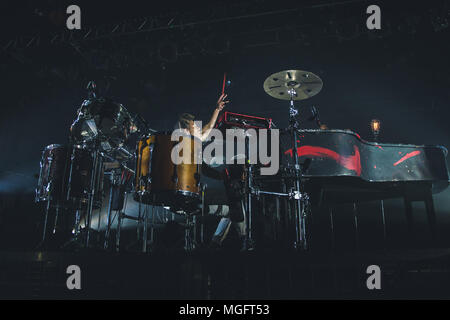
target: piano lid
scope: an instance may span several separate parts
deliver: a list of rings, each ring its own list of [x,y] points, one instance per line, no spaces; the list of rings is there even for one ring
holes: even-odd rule
[[[432,184],[433,192],[439,192],[445,189],[449,183],[449,176],[446,158],[448,151],[444,146],[378,143],[365,141],[357,133],[347,130],[324,130],[306,129],[298,131],[298,146],[297,153],[300,157],[301,162],[311,158],[311,162],[305,173],[305,177],[310,179],[317,178],[333,178],[340,177],[353,178],[372,183],[396,183],[427,182]],[[280,136],[280,146],[282,159],[281,163],[288,168],[293,166],[293,153],[288,132],[282,132]]]

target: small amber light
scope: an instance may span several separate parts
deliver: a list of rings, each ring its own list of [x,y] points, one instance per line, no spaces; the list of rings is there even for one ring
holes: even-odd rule
[[[372,119],[370,123],[370,125],[373,137],[375,141],[377,141],[379,133],[380,133],[381,125],[381,121],[377,119]]]

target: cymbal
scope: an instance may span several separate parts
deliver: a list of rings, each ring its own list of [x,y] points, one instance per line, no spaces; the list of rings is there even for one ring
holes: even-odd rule
[[[289,90],[293,89],[295,93],[292,100],[302,100],[307,99],[319,93],[322,88],[323,84],[322,80],[312,72],[299,70],[286,70],[284,71],[278,72],[271,75],[265,80],[263,86],[266,93],[275,98],[283,100],[291,100]]]

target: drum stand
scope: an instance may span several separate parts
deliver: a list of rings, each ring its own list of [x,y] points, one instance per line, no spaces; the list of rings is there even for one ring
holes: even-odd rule
[[[106,227],[104,243],[104,249],[106,250],[108,247],[111,228],[111,224],[112,204],[114,188],[116,186],[115,175],[115,171],[113,168],[110,173],[110,184],[111,182],[110,189],[109,199],[108,206],[108,210]],[[99,222],[100,220],[100,215],[99,217]]]
[[[141,249],[143,253],[147,253],[148,239],[148,219],[149,205],[145,204],[144,210],[142,213],[142,193],[139,193],[138,210],[138,218],[131,217],[124,214],[122,214],[122,218],[126,218],[130,219],[137,220],[138,224],[137,233],[138,231],[138,243],[141,237],[142,245],[142,249]],[[152,219],[152,223],[150,229],[151,241],[151,245],[153,245],[154,237],[154,206],[153,204],[151,209]],[[142,236],[140,233],[141,223],[142,225]],[[118,225],[119,231],[120,234],[120,228]],[[117,249],[118,244],[116,244]]]
[[[187,252],[192,252],[196,247],[198,243],[197,240],[197,218],[195,214],[193,214],[198,212],[198,210],[196,210],[196,211],[188,213],[189,212],[184,212],[185,218],[185,229],[184,246],[184,250]]]
[[[124,218],[133,220],[137,220],[137,218],[135,217],[129,216],[125,214],[122,210],[124,210],[126,209],[127,201],[127,193],[125,190],[124,195],[124,204],[122,209],[118,210],[118,219],[116,232],[116,236],[115,251],[118,252],[120,251],[120,239],[121,233],[122,221]]]
[[[186,214],[185,217],[185,241],[184,250],[187,252],[192,252],[196,247],[196,217],[190,214]]]
[[[93,150],[93,168],[90,180],[90,190],[88,200],[87,211],[85,225],[86,231],[87,229],[86,236],[85,247],[88,249],[89,245],[91,226],[92,216],[93,209],[94,197],[96,190],[98,179],[98,173],[99,161],[100,153],[97,147]],[[69,183],[70,185],[70,180]],[[100,220],[100,215],[99,218]]]
[[[143,253],[147,253],[147,249],[148,233],[148,219],[149,205],[146,205],[144,211],[143,224],[142,243],[142,251]],[[153,224],[151,227],[151,232],[153,235]],[[153,214],[153,210],[154,206],[152,204],[152,216]]]
[[[117,215],[118,219],[116,233],[115,250],[116,252],[120,252],[121,231],[123,219],[127,219],[137,221],[139,224],[141,220],[140,215],[140,208],[139,211],[139,216],[137,217],[127,215],[124,211],[126,209],[127,203],[127,193],[125,190],[124,197],[124,203],[123,208],[117,211]],[[134,242],[131,246],[136,244],[136,242]],[[140,207],[140,202],[139,205]]]
[[[52,191],[53,187],[51,182],[50,181],[49,193],[48,191],[44,220],[43,228],[43,232],[41,242],[37,245],[38,248],[43,246],[45,242],[46,238],[48,220],[48,216],[49,214],[51,201]],[[48,167],[49,169],[47,173],[47,177],[46,180],[49,184],[50,170],[53,158],[52,157],[48,157]],[[42,166],[41,168],[41,174],[42,172]],[[40,184],[41,183],[37,184],[40,185]]]

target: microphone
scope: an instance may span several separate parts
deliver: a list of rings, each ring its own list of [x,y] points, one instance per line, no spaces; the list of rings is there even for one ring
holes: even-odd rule
[[[315,120],[317,125],[320,129],[321,125],[321,123],[318,109],[314,106],[310,107],[312,115],[307,119],[310,121],[311,121]]]

